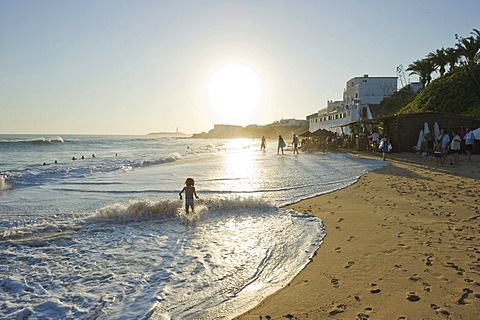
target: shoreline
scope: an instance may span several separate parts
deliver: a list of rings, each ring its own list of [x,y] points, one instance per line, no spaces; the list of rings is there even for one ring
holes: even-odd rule
[[[255,308],[233,319],[370,319],[480,319],[480,182],[480,157],[475,154],[469,162],[463,155],[459,166],[434,167],[434,157],[424,157],[417,154],[394,154],[387,157],[388,165],[363,175],[357,182],[345,188],[286,206],[297,211],[314,215],[323,221],[327,235],[310,263],[285,287],[262,300]],[[378,154],[365,152],[352,155],[379,159]]]

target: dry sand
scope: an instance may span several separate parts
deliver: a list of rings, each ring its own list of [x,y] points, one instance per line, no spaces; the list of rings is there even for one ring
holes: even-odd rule
[[[263,300],[258,306],[236,319],[455,319],[480,319],[480,155],[473,156],[469,163],[464,155],[459,166],[446,165],[436,169],[433,157],[424,157],[414,154],[393,154],[388,160],[388,166],[365,175],[356,183],[342,190],[303,201],[290,206],[299,212],[310,213],[323,220],[327,235],[313,260],[283,289]]]

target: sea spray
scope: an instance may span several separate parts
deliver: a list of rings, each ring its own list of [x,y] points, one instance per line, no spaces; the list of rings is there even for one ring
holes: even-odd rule
[[[0,301],[4,301],[5,308],[0,308],[0,318],[113,319],[155,319],[161,315],[174,319],[200,319],[229,318],[250,308],[261,299],[287,284],[307,263],[320,244],[325,234],[320,219],[279,208],[286,204],[344,187],[366,172],[385,165],[382,161],[366,160],[339,153],[302,153],[297,156],[278,157],[275,150],[259,152],[259,140],[154,139],[138,136],[62,136],[64,142],[16,143],[0,143],[2,185],[5,190],[0,195],[0,272],[2,276],[0,287]],[[188,176],[195,178],[199,200],[195,200],[195,213],[184,213],[184,202],[179,200],[178,193]],[[4,137],[0,140],[38,140],[45,136]],[[91,155],[96,156],[73,161],[71,156]]]
[[[102,219],[111,220],[117,222],[140,221],[149,220],[153,218],[158,218],[164,216],[173,216],[177,215],[178,209],[178,201],[170,200],[164,200],[156,202],[145,200],[130,200],[127,204],[119,203],[111,204],[99,209],[96,216]]]
[[[0,192],[2,192],[8,190],[10,187],[7,180],[7,177],[3,175],[0,175]]]

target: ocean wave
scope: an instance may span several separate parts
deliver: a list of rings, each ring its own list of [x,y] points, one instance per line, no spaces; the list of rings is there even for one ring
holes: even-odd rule
[[[92,213],[72,216],[65,221],[61,222],[57,219],[53,221],[45,221],[38,223],[5,229],[0,232],[0,242],[5,241],[19,243],[30,246],[40,247],[46,245],[46,242],[74,237],[76,232],[89,225],[91,227],[98,222],[104,222],[108,221],[118,223],[137,221],[149,221],[164,218],[178,218],[188,223],[198,219],[203,215],[207,213],[222,213],[248,209],[250,211],[267,211],[277,208],[262,199],[256,198],[235,196],[237,197],[220,197],[196,200],[195,205],[195,213],[186,214],[184,210],[184,205],[183,201],[177,200],[162,200],[158,201],[140,200],[131,200],[126,203],[115,203],[99,208],[93,215]]]
[[[169,200],[165,200],[157,202],[132,200],[127,203],[117,203],[108,205],[97,210],[96,217],[101,219],[114,221],[116,222],[137,221],[148,220],[156,217],[169,216],[174,216],[178,215],[179,201]]]
[[[0,140],[0,145],[47,145],[58,144],[62,144],[65,142],[63,138],[58,136],[59,137],[47,138],[43,137],[39,138],[29,139],[4,139]]]
[[[138,167],[143,167],[173,162],[178,160],[181,159],[181,155],[178,153],[173,153],[165,157],[154,160],[144,160],[137,163],[136,164],[135,166]]]
[[[226,197],[210,198],[206,200],[200,199],[195,202],[195,213],[186,214],[183,207],[183,202],[179,200],[163,200],[155,202],[144,200],[132,200],[127,203],[117,203],[105,206],[97,210],[96,217],[104,220],[108,220],[116,222],[143,221],[163,217],[177,217],[189,220],[196,219],[207,212],[222,212],[246,209],[257,210],[267,210],[277,208],[263,199],[256,198],[235,196],[237,197]]]
[[[3,230],[0,234],[0,242],[5,241],[11,241],[21,243],[26,245],[39,247],[45,245],[46,241],[50,241],[62,238],[71,238],[74,232],[79,230],[81,226],[74,221],[70,221],[61,223],[57,221],[44,222],[18,227],[13,227]]]
[[[67,163],[61,163],[48,165],[36,164],[25,167],[18,170],[0,172],[0,192],[7,190],[41,185],[55,181],[68,181],[70,179],[82,179],[100,173],[104,173],[116,171],[121,171],[126,172],[141,168],[175,162],[183,157],[178,153],[171,154],[154,160],[143,160],[115,159],[112,161],[97,161],[93,160],[87,161],[78,161]],[[73,184],[82,184],[81,180],[80,182]]]
[[[0,192],[6,191],[6,190],[10,189],[10,184],[8,182],[8,177],[5,175],[0,175]]]

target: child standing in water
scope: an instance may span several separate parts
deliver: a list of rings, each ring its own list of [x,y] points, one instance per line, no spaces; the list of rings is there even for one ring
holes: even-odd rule
[[[200,199],[199,198],[196,193],[194,185],[194,179],[192,178],[187,178],[185,182],[186,186],[179,192],[180,200],[182,200],[182,193],[185,192],[185,209],[186,213],[189,213],[189,208],[191,207],[193,213],[194,211],[194,197],[193,199],[194,195],[196,199]]]

